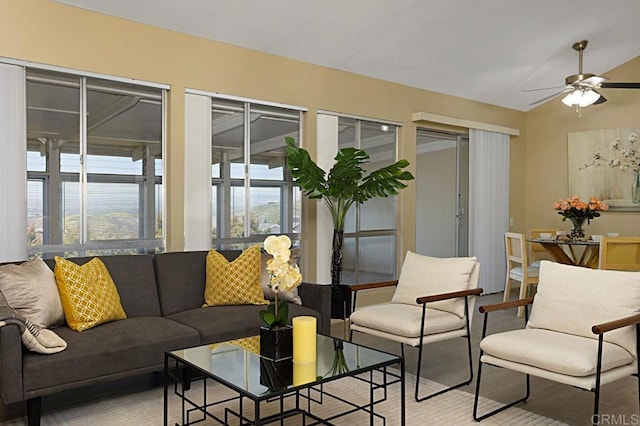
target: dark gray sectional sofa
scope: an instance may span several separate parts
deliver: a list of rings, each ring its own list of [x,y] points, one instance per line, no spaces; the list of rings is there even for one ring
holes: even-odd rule
[[[5,404],[27,400],[29,426],[40,423],[41,397],[63,391],[101,383],[149,372],[162,371],[164,351],[211,343],[258,334],[261,323],[257,312],[265,306],[245,305],[201,308],[204,299],[206,251],[165,253],[153,255],[121,255],[100,257],[108,269],[117,287],[127,319],[104,324],[82,332],[76,332],[63,325],[53,330],[68,343],[67,350],[54,354],[39,354],[23,350],[18,327],[13,325],[0,327],[0,397]],[[318,332],[330,334],[330,286],[303,283],[298,289],[304,305],[289,304],[290,318],[299,315],[312,315],[318,318]],[[228,260],[234,260],[241,251],[224,251]],[[91,257],[68,259],[84,265]],[[54,260],[45,260],[53,270]]]

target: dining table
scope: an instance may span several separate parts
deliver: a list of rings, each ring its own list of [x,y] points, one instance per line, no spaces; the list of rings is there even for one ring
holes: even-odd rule
[[[552,256],[555,261],[565,264],[593,268],[598,268],[599,248],[600,242],[585,238],[571,238],[563,236],[555,236],[549,239],[541,238],[531,238],[526,240],[530,243],[538,243]],[[575,250],[580,248],[583,250]]]

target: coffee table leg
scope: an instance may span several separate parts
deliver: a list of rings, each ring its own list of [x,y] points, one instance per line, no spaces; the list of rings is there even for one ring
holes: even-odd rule
[[[164,359],[164,408],[163,406],[164,413],[163,422],[164,426],[168,426],[168,383],[169,379],[168,368],[168,356],[165,352]]]
[[[254,425],[258,426],[259,424],[260,426],[260,401],[254,401]]]
[[[370,419],[370,425],[374,426],[374,386],[373,369],[370,373],[370,407],[369,411]],[[386,375],[386,371],[384,374]]]
[[[401,369],[401,380],[400,384],[401,388],[401,426],[405,426],[406,409],[405,398],[405,361],[403,356],[400,363]]]

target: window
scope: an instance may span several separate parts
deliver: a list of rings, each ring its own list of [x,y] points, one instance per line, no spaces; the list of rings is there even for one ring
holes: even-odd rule
[[[301,192],[293,182],[286,163],[285,136],[291,136],[300,144],[301,111],[285,108],[214,97],[212,107],[212,203],[213,217],[212,230],[213,246],[219,248],[239,248],[263,241],[267,234],[287,234],[295,246],[300,244]]]
[[[396,242],[397,238],[396,219],[396,196],[382,198],[374,198],[361,205],[356,204],[350,209],[345,224],[342,281],[346,283],[363,283],[390,280],[396,278]],[[370,157],[367,167],[370,171],[392,164],[396,161],[397,126],[388,124],[345,117],[338,117],[338,148],[354,147],[365,150]]]
[[[30,254],[75,256],[105,254],[136,253],[162,250],[163,181],[163,90],[145,86],[43,70],[27,69],[27,229]]]

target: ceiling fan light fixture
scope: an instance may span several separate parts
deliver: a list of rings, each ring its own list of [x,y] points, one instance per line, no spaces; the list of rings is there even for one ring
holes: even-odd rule
[[[564,104],[570,107],[576,106],[583,107],[589,106],[595,103],[602,96],[591,89],[576,89],[563,98],[562,101]]]

